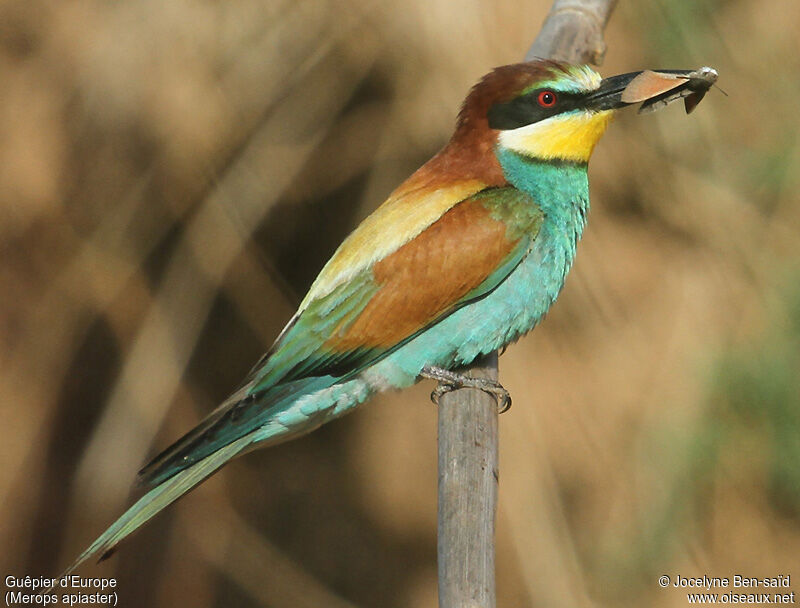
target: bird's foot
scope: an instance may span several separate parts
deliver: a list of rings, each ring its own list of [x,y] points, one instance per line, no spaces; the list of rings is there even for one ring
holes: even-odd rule
[[[510,394],[499,382],[483,378],[475,378],[460,374],[441,368],[433,366],[425,366],[419,376],[440,382],[431,394],[431,400],[438,405],[439,399],[444,394],[463,388],[476,388],[490,394],[496,401],[499,415],[505,412],[511,407],[512,402]]]

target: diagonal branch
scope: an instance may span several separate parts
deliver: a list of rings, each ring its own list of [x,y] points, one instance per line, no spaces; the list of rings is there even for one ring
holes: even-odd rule
[[[603,37],[603,31],[618,0],[555,0],[539,34],[526,55],[525,60],[531,60],[538,57],[562,60],[572,63],[591,63],[597,65],[601,65],[606,49]]]

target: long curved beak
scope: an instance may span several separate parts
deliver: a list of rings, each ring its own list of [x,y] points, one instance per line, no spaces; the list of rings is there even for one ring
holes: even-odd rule
[[[586,98],[587,108],[595,111],[612,110],[638,103],[643,102],[640,112],[655,110],[681,98],[685,98],[687,113],[694,109],[708,89],[717,81],[718,73],[712,68],[704,67],[697,70],[647,70],[614,76],[602,80],[599,87]]]

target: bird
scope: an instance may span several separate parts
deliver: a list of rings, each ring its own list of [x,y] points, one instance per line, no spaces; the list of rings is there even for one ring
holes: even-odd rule
[[[440,380],[444,391],[470,385],[494,394],[502,410],[510,404],[508,393],[498,382],[466,378],[453,370],[515,341],[539,324],[562,290],[587,220],[589,205],[588,160],[615,113],[627,105],[684,98],[689,112],[714,80],[687,70],[633,72],[604,79],[591,67],[549,60],[536,60],[494,68],[472,87],[459,111],[453,135],[443,148],[400,185],[342,243],[326,263],[285,328],[231,396],[200,423],[150,461],[137,475],[146,492],[83,552],[64,574],[69,574],[92,555],[105,560],[127,536],[234,458],[248,451],[298,437],[349,412],[377,392],[407,387],[426,377]]]

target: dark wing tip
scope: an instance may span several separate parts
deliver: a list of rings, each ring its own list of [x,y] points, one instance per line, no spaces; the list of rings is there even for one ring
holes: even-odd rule
[[[114,546],[105,551],[101,554],[97,561],[98,564],[108,559],[116,553],[118,547]]]
[[[249,385],[245,385],[237,391],[193,428],[150,460],[138,471],[135,482],[135,487],[139,488],[150,489],[200,460],[212,451],[209,447],[222,426],[237,413],[237,406],[251,403],[255,396],[248,394]]]

